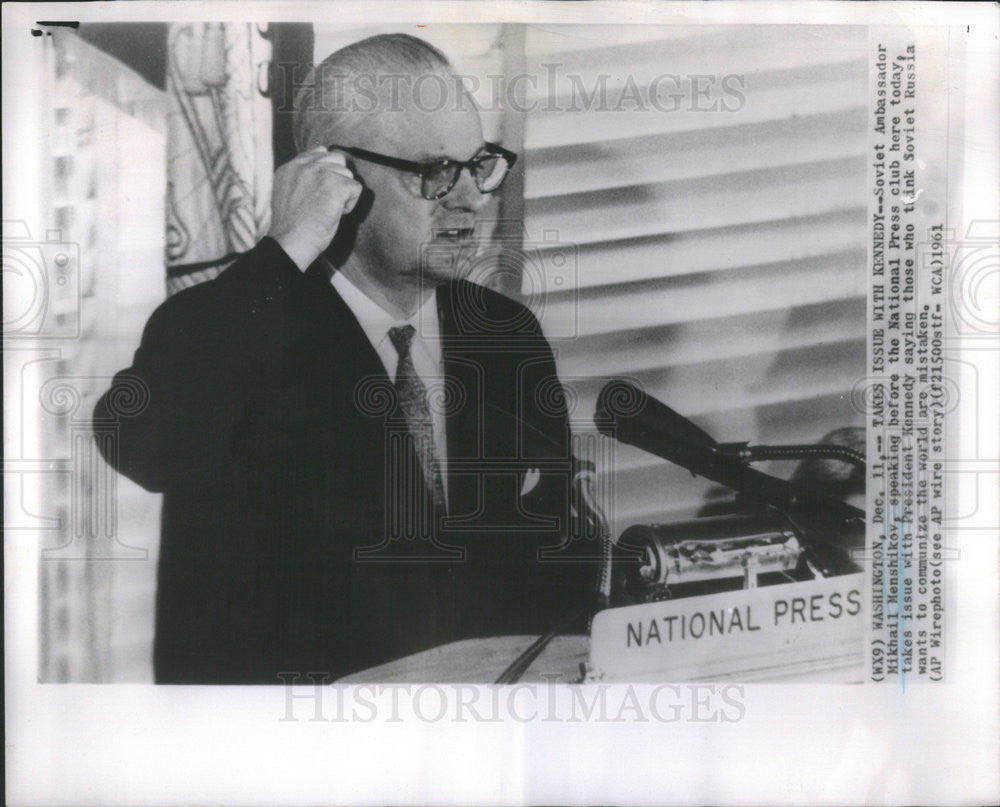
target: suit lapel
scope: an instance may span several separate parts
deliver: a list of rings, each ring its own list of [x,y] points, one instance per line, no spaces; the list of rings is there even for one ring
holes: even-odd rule
[[[350,308],[333,287],[322,264],[318,260],[310,266],[303,277],[305,293],[312,304],[316,306],[318,314],[323,324],[323,329],[329,339],[331,366],[340,372],[340,377],[359,380],[371,377],[377,377],[391,382],[376,351]]]

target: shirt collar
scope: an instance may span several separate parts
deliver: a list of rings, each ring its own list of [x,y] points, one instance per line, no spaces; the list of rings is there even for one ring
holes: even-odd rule
[[[379,348],[382,341],[388,338],[388,332],[391,328],[409,324],[415,328],[416,332],[415,336],[434,348],[438,346],[440,328],[437,309],[436,294],[429,295],[426,301],[409,319],[401,320],[381,307],[340,271],[335,271],[331,281],[335,289],[351,310],[374,347]]]

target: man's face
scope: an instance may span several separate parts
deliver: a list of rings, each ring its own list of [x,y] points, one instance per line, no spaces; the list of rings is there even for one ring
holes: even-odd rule
[[[359,160],[354,163],[355,171],[372,196],[371,209],[358,227],[353,257],[360,261],[364,270],[383,284],[395,288],[435,285],[451,279],[457,268],[455,261],[443,269],[440,261],[433,261],[434,269],[422,264],[421,255],[426,248],[459,250],[470,237],[479,211],[488,198],[478,190],[468,170],[463,169],[456,184],[446,196],[433,202],[420,195],[421,179],[417,174]],[[414,103],[408,89],[401,92],[402,103],[369,116],[364,127],[355,128],[351,145],[389,156],[420,162],[445,158],[467,160],[481,152],[484,144],[480,119],[474,103],[468,95],[455,89],[456,80],[450,79],[451,93],[446,102]]]

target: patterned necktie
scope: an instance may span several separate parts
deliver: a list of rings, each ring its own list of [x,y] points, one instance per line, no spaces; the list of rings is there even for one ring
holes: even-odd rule
[[[399,356],[396,374],[395,385],[399,398],[400,407],[406,420],[408,430],[413,437],[416,453],[436,509],[445,511],[446,501],[440,471],[435,452],[433,421],[428,404],[426,388],[415,370],[411,354],[411,348],[415,328],[410,324],[389,329],[389,336]]]

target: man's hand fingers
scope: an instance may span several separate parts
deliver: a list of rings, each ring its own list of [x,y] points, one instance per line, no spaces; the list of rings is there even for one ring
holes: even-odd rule
[[[319,161],[318,165],[322,166],[321,170],[337,175],[336,183],[333,187],[335,193],[343,194],[344,202],[341,215],[351,212],[356,205],[363,187],[355,178],[354,173],[343,163],[343,155],[331,153],[325,157],[341,157],[339,161],[325,158]]]
[[[338,151],[329,152],[322,146],[301,153],[276,170],[272,193],[272,221],[269,234],[277,240],[300,269],[304,270],[329,243],[336,233],[342,217],[355,209],[363,188],[347,165],[346,155]]]
[[[343,164],[334,162],[333,163],[327,162],[320,163],[325,171],[329,171],[353,179],[355,175],[352,170]]]
[[[349,189],[348,194],[343,207],[343,213],[347,214],[353,211],[360,197],[363,187],[361,184],[355,181]]]
[[[320,146],[300,153],[292,161],[306,162],[310,162],[325,156],[329,153],[325,147]]]
[[[346,156],[343,152],[337,151],[329,151],[324,147],[320,146],[300,153],[289,163],[308,164],[319,162],[330,162],[342,165],[346,165]]]
[[[346,156],[343,152],[337,151],[333,151],[331,152],[326,152],[324,160],[336,163],[342,165],[346,165]]]

